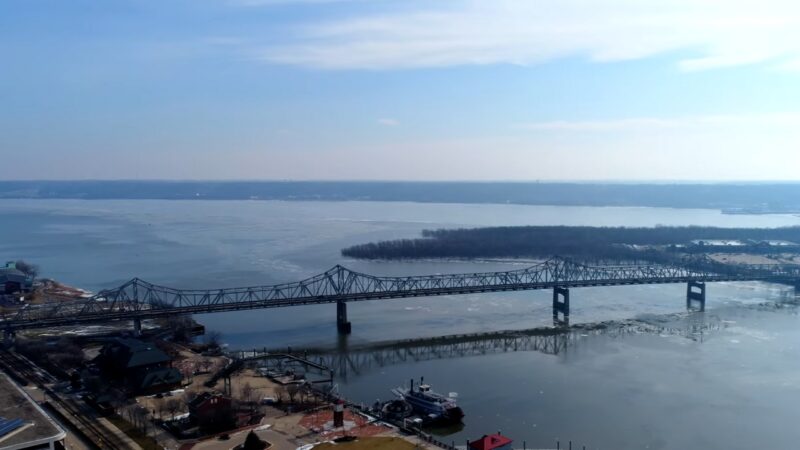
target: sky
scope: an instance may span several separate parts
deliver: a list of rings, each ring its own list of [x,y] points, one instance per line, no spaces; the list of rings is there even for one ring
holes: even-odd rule
[[[0,11],[0,179],[495,180],[715,180],[797,180],[800,163],[800,2],[785,0],[169,0],[1,0]]]

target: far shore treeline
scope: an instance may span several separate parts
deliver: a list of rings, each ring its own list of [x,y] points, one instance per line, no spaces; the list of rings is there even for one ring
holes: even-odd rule
[[[274,200],[297,201],[359,201],[531,205],[699,208],[718,209],[732,214],[793,213],[800,212],[800,183],[677,184],[631,183],[447,182],[364,181],[168,181],[148,180],[0,181],[0,199],[71,199],[94,200],[123,199],[193,200]]]
[[[762,253],[771,253],[790,250],[797,251],[797,246],[770,246],[763,241],[787,241],[800,244],[800,227],[772,228],[663,227],[645,228],[569,226],[518,226],[514,227],[490,227],[484,228],[423,230],[421,238],[383,241],[352,246],[341,250],[342,256],[365,259],[471,258],[514,257],[546,257],[555,255],[593,259],[624,259],[628,258],[647,259],[659,259],[670,253],[704,252],[712,249],[703,245],[690,245],[693,240],[737,240],[745,242],[747,246],[714,246],[712,251],[744,251]]]

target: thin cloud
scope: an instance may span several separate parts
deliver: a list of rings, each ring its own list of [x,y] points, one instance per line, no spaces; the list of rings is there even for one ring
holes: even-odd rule
[[[668,118],[641,117],[635,118],[625,118],[609,120],[548,121],[533,122],[514,125],[514,128],[527,130],[557,132],[565,131],[572,132],[622,132],[664,130],[673,129],[704,129],[724,127],[748,128],[755,127],[774,127],[800,129],[800,113],[777,113],[773,114],[749,115],[715,115]]]
[[[429,2],[412,13],[407,6],[400,12],[356,15],[345,19],[306,24],[298,29],[299,37],[291,42],[257,50],[257,57],[267,62],[325,69],[394,69],[466,65],[511,64],[531,65],[562,58],[576,56],[599,62],[635,60],[678,51],[694,55],[679,62],[678,67],[685,71],[773,62],[800,57],[800,3],[788,0],[764,0],[757,2],[746,0],[677,0],[663,1],[621,0],[551,0],[529,1],[497,0],[457,0],[445,3]]]
[[[235,6],[251,7],[284,5],[320,4],[323,3],[337,3],[357,1],[365,1],[363,0],[228,0],[228,3]]]
[[[376,121],[380,124],[386,126],[395,127],[393,126],[397,126],[401,123],[397,120],[392,118],[380,118]]]

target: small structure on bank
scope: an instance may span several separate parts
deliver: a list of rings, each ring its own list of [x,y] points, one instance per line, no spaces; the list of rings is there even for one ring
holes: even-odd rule
[[[510,450],[512,449],[511,445],[513,440],[498,433],[497,434],[485,435],[481,438],[475,441],[469,442],[469,450]]]
[[[182,378],[181,372],[171,366],[172,359],[163,351],[151,344],[140,340],[118,338],[105,345],[101,350],[94,362],[100,369],[105,378],[123,384],[127,391],[134,394],[151,394],[171,390],[181,386]]]

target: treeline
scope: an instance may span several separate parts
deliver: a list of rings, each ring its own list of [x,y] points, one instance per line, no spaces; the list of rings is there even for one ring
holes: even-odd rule
[[[383,241],[352,246],[341,250],[342,256],[365,259],[463,258],[522,257],[545,257],[554,255],[578,257],[589,259],[616,258],[656,258],[665,252],[685,252],[693,249],[684,247],[694,240],[748,240],[755,241],[776,240],[800,242],[800,227],[772,228],[659,227],[649,228],[566,226],[527,226],[523,227],[493,227],[485,228],[424,230],[421,238]]]

